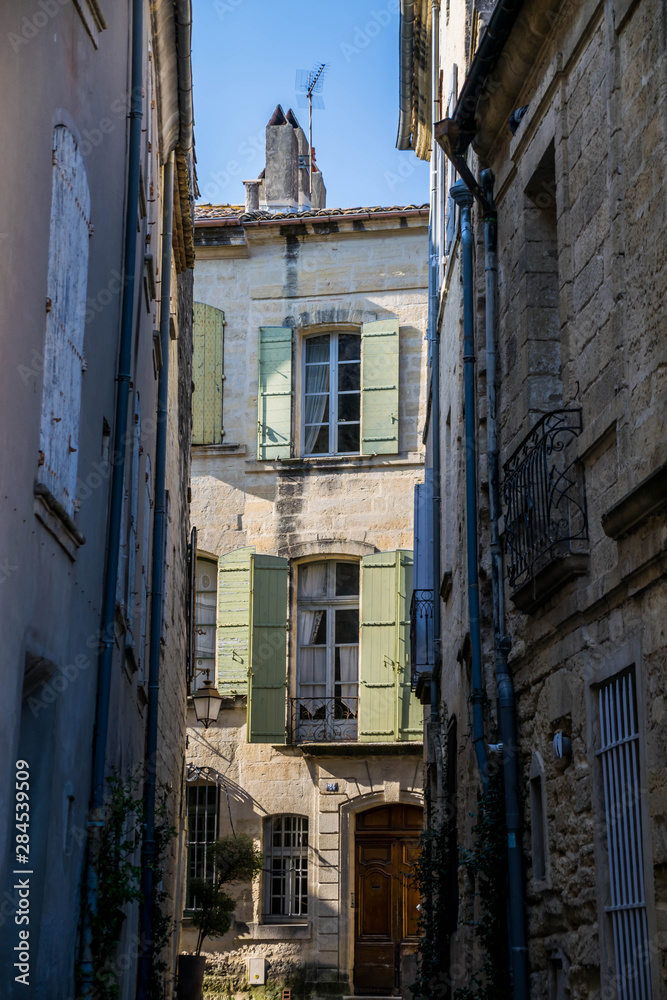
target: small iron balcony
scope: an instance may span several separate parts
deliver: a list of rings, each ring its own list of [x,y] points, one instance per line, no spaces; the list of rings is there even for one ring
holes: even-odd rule
[[[521,610],[532,611],[556,588],[572,576],[585,572],[587,553],[588,530],[583,471],[568,451],[568,446],[582,431],[581,409],[566,409],[545,414],[532,429],[506,464],[503,490],[505,509],[506,546],[508,557],[508,578],[513,591],[513,601]]]
[[[291,715],[291,725],[290,730],[292,743],[325,742],[355,742],[358,738],[358,715],[359,701],[357,685],[346,684],[346,688],[354,688],[355,694],[350,696],[320,697],[298,697],[290,699]]]
[[[434,664],[434,636],[433,632],[434,616],[434,589],[419,589],[413,591],[410,610],[410,655],[412,688],[416,688],[420,674],[432,672]]]

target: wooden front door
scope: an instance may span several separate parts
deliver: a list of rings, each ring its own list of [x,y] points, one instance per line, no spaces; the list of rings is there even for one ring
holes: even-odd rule
[[[388,805],[370,810],[357,816],[355,843],[356,873],[356,910],[354,988],[356,995],[399,995],[412,985],[416,976],[414,959],[418,938],[419,895],[410,880],[410,870],[416,856],[422,825],[422,809],[416,806]]]

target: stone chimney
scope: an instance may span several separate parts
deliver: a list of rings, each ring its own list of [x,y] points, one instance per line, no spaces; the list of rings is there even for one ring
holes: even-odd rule
[[[264,211],[277,213],[303,211],[311,209],[308,163],[308,139],[291,109],[285,114],[278,104],[266,128],[266,165],[258,179],[244,181],[246,192],[245,206],[247,212]],[[312,208],[325,208],[326,192],[320,171],[315,168],[313,175],[313,187]]]

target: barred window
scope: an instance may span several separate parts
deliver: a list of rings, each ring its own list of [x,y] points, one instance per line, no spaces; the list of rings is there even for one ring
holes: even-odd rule
[[[289,815],[271,817],[267,822],[265,879],[266,877],[266,918],[305,917],[308,912],[308,819],[304,817]]]
[[[193,879],[202,878],[212,882],[215,877],[215,867],[208,847],[218,838],[218,823],[220,790],[217,783],[208,783],[200,785],[192,785],[188,787],[188,866],[187,874],[188,882],[186,905],[188,909],[197,908],[197,901],[192,892],[190,886]]]

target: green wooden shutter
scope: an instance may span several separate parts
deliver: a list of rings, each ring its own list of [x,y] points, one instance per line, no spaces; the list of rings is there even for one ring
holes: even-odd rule
[[[192,413],[193,417],[192,444],[220,444],[223,436],[222,414],[223,410],[223,370],[224,312],[212,306],[195,301],[194,305],[193,358],[193,370],[192,375],[195,388],[192,397]]]
[[[218,688],[224,695],[245,694],[247,690],[249,672],[251,573],[253,547],[243,547],[221,556],[218,562],[217,646],[218,656]]]
[[[409,608],[412,591],[413,552],[399,550],[366,556],[362,560],[360,691],[360,741],[377,742],[416,739],[421,737],[422,732],[419,720],[419,704],[411,691],[408,656],[409,644]]]
[[[412,690],[410,660],[410,607],[413,590],[413,552],[408,550],[398,550],[397,555],[397,638],[398,642],[397,651],[398,672],[397,676],[398,740],[421,740],[423,736],[423,709],[421,703]]]
[[[286,559],[267,555],[253,555],[252,562],[251,626],[251,665],[248,704],[248,742],[281,744],[286,742],[287,631],[287,586],[288,564]]]
[[[361,454],[394,454],[398,452],[399,402],[399,328],[397,319],[362,324],[362,415],[361,419],[362,439]]]
[[[292,369],[292,332],[290,328],[276,327],[259,327],[258,437],[258,460],[274,460],[280,458],[289,458],[291,453]]]

